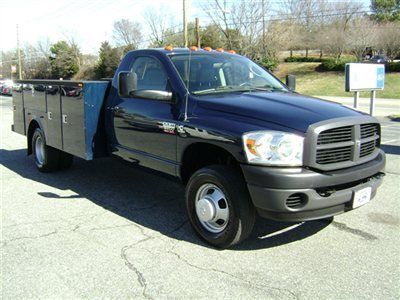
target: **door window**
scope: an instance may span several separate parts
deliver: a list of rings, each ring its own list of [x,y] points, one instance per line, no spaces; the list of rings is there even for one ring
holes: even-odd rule
[[[137,90],[152,90],[167,91],[167,77],[161,64],[157,59],[149,57],[137,57],[134,62],[131,69],[131,72],[136,74],[137,78]]]

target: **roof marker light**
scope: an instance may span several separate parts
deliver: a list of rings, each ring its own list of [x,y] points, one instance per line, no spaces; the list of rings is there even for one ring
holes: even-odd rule
[[[221,53],[225,51],[224,50],[223,48],[216,48],[216,51],[221,52]]]
[[[212,51],[212,48],[210,47],[206,47],[204,48],[202,49],[209,52]]]
[[[192,51],[198,51],[198,47],[195,46],[191,46],[189,49]]]
[[[166,45],[164,49],[168,51],[173,51],[173,49],[174,49],[172,45],[167,45],[167,47]]]

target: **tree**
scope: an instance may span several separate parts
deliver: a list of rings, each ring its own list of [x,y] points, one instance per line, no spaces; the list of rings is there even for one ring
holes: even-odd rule
[[[376,23],[372,21],[368,18],[360,18],[353,20],[349,28],[348,48],[351,52],[357,59],[358,62],[362,61],[367,47],[374,47],[377,42],[377,36],[378,32]]]
[[[141,26],[139,22],[130,21],[126,19],[121,19],[121,20],[114,22],[113,37],[117,45],[118,46],[122,46],[124,49],[124,53],[129,52],[127,51],[138,49],[138,48],[142,42]]]
[[[200,34],[201,44],[202,47],[210,47],[214,49],[225,46],[226,41],[225,37],[220,30],[215,24],[209,24],[203,30],[202,29]]]
[[[383,50],[386,55],[390,60],[394,60],[396,58],[400,56],[400,25],[399,21],[394,23],[389,23],[381,24],[378,29],[379,32],[377,44],[377,48]]]
[[[371,0],[371,5],[370,7],[373,12],[372,17],[374,19],[381,22],[394,21],[400,21],[400,0]]]
[[[50,50],[51,52],[51,56],[50,60],[51,62],[52,76],[55,78],[65,78],[69,79],[73,77],[79,70],[79,63],[81,54],[78,47],[76,44],[70,45],[65,41],[59,41],[51,46]]]
[[[117,49],[112,47],[108,41],[104,41],[101,45],[99,52],[99,59],[95,69],[96,76],[99,78],[110,78],[114,76],[114,74],[118,67],[120,60],[120,56]]]
[[[165,42],[168,25],[166,14],[159,11],[152,7],[145,10],[144,17],[147,23],[150,30],[150,41],[149,46],[155,48],[164,46]]]
[[[359,4],[348,1],[349,2],[341,2],[334,5],[336,10],[332,10],[330,14],[325,17],[323,25],[320,25],[318,32],[318,43],[323,50],[334,56],[336,62],[338,62],[345,50],[348,49],[350,36],[349,29],[350,29],[352,20],[358,15],[359,15],[362,8]]]

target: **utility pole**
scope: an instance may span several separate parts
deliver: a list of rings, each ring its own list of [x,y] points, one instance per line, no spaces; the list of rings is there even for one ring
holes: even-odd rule
[[[266,28],[265,11],[265,0],[262,0],[262,32],[262,41],[264,56],[266,53],[266,40],[265,42]]]
[[[199,28],[199,19],[197,16],[195,19],[196,35],[197,46],[200,50],[201,46],[201,42]]]
[[[184,43],[184,47],[187,47],[188,45],[188,40],[187,23],[187,8],[186,3],[187,5],[187,0],[183,0],[183,33]]]
[[[18,61],[19,78],[20,80],[22,79],[21,62],[21,55],[19,43],[19,28],[17,23],[16,27],[17,39],[17,45]]]

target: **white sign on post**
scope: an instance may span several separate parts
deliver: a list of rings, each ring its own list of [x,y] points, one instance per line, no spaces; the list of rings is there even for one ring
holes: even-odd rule
[[[377,90],[384,90],[385,68],[384,64],[347,63],[345,67],[345,87],[346,91],[350,92],[354,92],[354,108],[358,108],[359,91],[371,91],[370,108],[370,115],[373,115],[374,103],[375,95]]]
[[[363,91],[384,90],[385,64],[375,64],[353,63],[349,63],[345,65],[346,75],[346,91],[350,92],[353,91]]]

